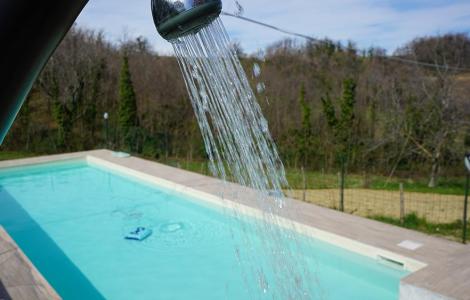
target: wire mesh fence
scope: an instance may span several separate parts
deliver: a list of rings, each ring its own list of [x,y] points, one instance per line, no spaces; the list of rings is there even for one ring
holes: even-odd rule
[[[345,213],[351,214],[439,236],[462,242],[464,231],[465,176],[452,178],[448,184],[442,184],[435,188],[429,188],[425,182],[407,177],[389,177],[364,173],[360,174],[344,174],[344,184],[341,184],[342,178],[340,172],[329,172],[325,170],[304,170],[300,168],[287,168],[287,177],[291,188],[286,193],[289,197],[332,209],[341,210],[342,204]],[[169,161],[161,161],[176,167],[211,176],[208,166],[206,162],[193,162]],[[470,234],[470,204],[467,208],[467,233]]]
[[[387,182],[386,178],[364,174],[358,175],[345,175],[343,184],[341,184],[342,178],[341,174],[328,174],[322,171],[313,171],[305,172],[301,169],[287,173],[293,189],[287,193],[290,197],[332,209],[340,210],[344,204],[344,212],[412,229],[461,241],[463,237],[465,185],[453,189],[447,190],[419,187],[408,178],[394,178],[392,182]],[[467,207],[467,222],[470,214],[470,208]],[[465,182],[464,177],[460,182]],[[467,224],[468,232],[470,228]]]

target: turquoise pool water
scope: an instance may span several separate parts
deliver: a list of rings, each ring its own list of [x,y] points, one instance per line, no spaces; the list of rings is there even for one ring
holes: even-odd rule
[[[82,161],[76,161],[13,169],[0,170],[0,222],[41,272],[64,299],[255,299],[262,298],[271,299],[270,292],[277,287],[271,285],[267,293],[254,295],[249,292],[258,289],[258,281],[242,272],[233,250],[235,245],[242,237],[241,231],[230,217],[218,208],[207,206],[172,191],[148,185]],[[404,271],[388,267],[376,261],[319,241],[301,237],[305,247],[305,260],[315,277],[314,288],[320,290],[322,299],[398,299],[399,279],[408,274]],[[124,234],[134,227],[141,225],[151,227],[154,234],[144,242],[127,241],[123,238]],[[258,251],[261,263],[263,253]]]

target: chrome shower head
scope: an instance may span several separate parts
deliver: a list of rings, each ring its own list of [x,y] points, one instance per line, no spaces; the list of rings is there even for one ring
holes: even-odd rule
[[[214,19],[218,17],[222,9],[222,4],[221,0],[152,0],[151,4],[153,17],[157,30],[161,36],[167,40],[172,40],[185,35],[196,32],[211,23]]]

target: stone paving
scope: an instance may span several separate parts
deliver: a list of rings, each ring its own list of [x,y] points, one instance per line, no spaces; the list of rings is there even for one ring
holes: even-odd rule
[[[2,227],[0,226],[0,299],[28,300],[41,299],[61,299],[54,290],[35,268]]]

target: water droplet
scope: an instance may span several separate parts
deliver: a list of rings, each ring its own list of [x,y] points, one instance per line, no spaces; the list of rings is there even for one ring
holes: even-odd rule
[[[257,86],[257,93],[260,94],[264,92],[266,87],[264,83],[260,82],[262,83],[258,83]]]
[[[200,76],[198,71],[196,70],[198,69],[193,69],[191,73],[192,77],[197,80],[199,81],[201,78],[201,76]]]
[[[202,97],[202,109],[206,112],[210,111],[209,110],[209,104],[207,98],[208,97]]]
[[[176,44],[182,44],[184,43],[183,39],[179,38],[178,38],[171,40],[171,43]]]
[[[253,68],[253,74],[255,78],[258,78],[261,74],[261,68],[258,63],[254,63]]]
[[[235,1],[236,11],[233,13],[237,16],[242,16],[244,13],[244,9],[242,5],[237,1]]]
[[[250,277],[254,282],[257,293],[263,298],[277,294],[277,286],[269,286],[268,280],[277,283],[282,279],[290,287],[295,288],[293,274],[296,261],[289,261],[291,253],[290,247],[285,249],[280,246],[287,242],[290,246],[292,237],[281,234],[281,228],[277,227],[275,213],[281,208],[288,206],[281,189],[287,182],[280,158],[269,132],[268,124],[262,114],[261,108],[256,98],[266,97],[266,87],[262,79],[263,57],[258,58],[252,66],[251,75],[254,80],[254,89],[246,85],[249,81],[229,43],[224,37],[224,29],[219,19],[195,34],[183,38],[184,46],[176,45],[178,59],[186,71],[184,75],[189,89],[192,103],[195,108],[208,156],[210,160],[209,169],[210,173],[223,179],[230,179],[237,183],[259,190],[260,199],[260,207],[265,213],[266,222],[260,222],[255,229],[245,225],[245,217],[235,209],[229,212],[236,222],[242,224],[240,233],[247,237],[256,232],[275,239],[276,243],[267,245],[263,252],[280,270],[279,274],[264,273],[259,264],[249,265]],[[245,264],[256,258],[246,246],[252,246],[249,239],[241,239],[242,244],[235,247],[235,254],[240,264]],[[226,191],[222,193],[222,198],[244,198],[243,191],[238,194]],[[237,240],[239,232],[231,235]],[[301,296],[301,290],[297,289],[295,294]],[[296,300],[300,297],[289,297]],[[243,8],[239,4],[239,12]]]

